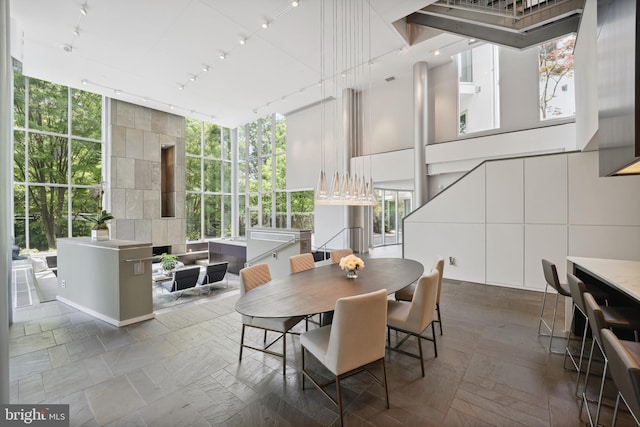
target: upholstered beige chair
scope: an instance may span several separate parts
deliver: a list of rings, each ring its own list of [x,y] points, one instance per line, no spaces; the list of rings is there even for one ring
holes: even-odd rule
[[[315,263],[313,255],[310,253],[303,253],[305,254],[294,255],[289,258],[290,266],[290,270],[291,274],[300,272],[315,268]]]
[[[438,278],[439,274],[438,270],[434,270],[429,273],[424,275],[418,280],[413,297],[412,302],[388,300],[388,305],[387,324],[388,328],[387,335],[388,348],[420,360],[422,376],[424,377],[424,365],[421,340],[425,339],[433,342],[435,357],[437,357],[437,349],[435,329],[434,324],[438,282]],[[419,355],[402,350],[400,347],[409,336],[414,336],[418,342]],[[398,342],[395,347],[391,347],[390,334],[391,329],[405,333],[407,336]],[[422,332],[431,324],[432,338],[422,336]]]
[[[310,253],[306,253],[304,254],[294,255],[289,258],[290,266],[290,273],[293,274],[308,270],[315,268],[315,261],[313,255]],[[305,329],[308,330],[308,322],[310,321],[317,324],[320,324],[320,319],[316,320],[312,320],[314,315],[308,315],[305,320]]]
[[[239,360],[242,360],[243,348],[248,348],[277,356],[282,357],[283,361],[283,375],[286,375],[286,335],[288,331],[305,318],[304,316],[284,318],[264,318],[242,315],[242,324],[241,342]],[[255,288],[271,281],[271,276],[268,264],[258,264],[240,270],[240,288],[241,296]],[[248,326],[264,330],[264,338],[265,346],[261,348],[249,345],[244,343],[245,329]],[[274,343],[282,337],[283,349],[282,353],[273,352],[268,348]],[[277,332],[279,334],[277,338],[268,345],[266,343],[267,331]]]
[[[338,407],[341,425],[343,421],[343,412],[341,380],[351,375],[362,371],[366,365],[378,361],[382,363],[383,378],[379,379],[371,374],[385,389],[386,408],[389,407],[385,360],[385,327],[387,315],[387,296],[386,289],[371,293],[338,299],[332,324],[300,334],[300,343],[302,347],[302,386],[304,390],[305,376]],[[336,376],[336,382],[337,399],[332,398],[323,388],[329,384],[321,385],[314,379],[306,369],[305,362],[305,352],[309,352],[323,365]]]
[[[436,306],[437,320],[434,321],[439,324],[440,334],[441,336],[443,334],[442,330],[442,326],[440,306],[440,297],[441,293],[443,276],[444,266],[444,258],[440,256],[436,258],[433,265],[432,270],[437,270],[439,274],[438,281],[438,286],[436,302]],[[400,290],[395,293],[395,297],[396,301],[411,301],[413,297],[415,290],[416,284],[414,283]]]
[[[350,248],[346,248],[344,249],[340,249],[332,250],[330,255],[332,264],[336,264],[340,262],[340,259],[349,255],[353,255],[353,250]]]
[[[623,400],[636,423],[640,426],[640,343],[636,342],[619,340],[613,332],[607,329],[602,329],[601,335],[605,353],[609,361],[610,370],[612,378],[618,390],[612,422],[611,426],[615,427],[619,408],[620,400]]]

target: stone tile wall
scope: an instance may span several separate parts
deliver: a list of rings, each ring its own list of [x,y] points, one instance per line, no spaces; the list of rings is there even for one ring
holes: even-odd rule
[[[185,179],[185,122],[183,117],[112,99],[111,104],[111,149],[110,208],[115,218],[111,223],[111,238],[151,242],[154,246],[171,245],[173,253],[184,253],[186,248]],[[161,217],[161,149],[163,144],[175,146],[175,168],[173,188],[175,189],[175,217]]]

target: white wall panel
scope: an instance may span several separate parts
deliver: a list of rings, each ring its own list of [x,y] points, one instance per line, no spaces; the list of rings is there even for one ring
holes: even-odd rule
[[[569,256],[576,256],[617,259],[636,260],[640,261],[640,227],[616,226],[569,226]]]
[[[481,283],[485,283],[485,229],[483,224],[454,224],[432,223],[412,224],[410,233],[405,232],[404,254],[405,258],[414,259],[422,263],[427,271],[430,269],[436,256],[443,256],[445,259],[444,278]],[[450,265],[448,260],[452,256],[455,260],[455,265]]]
[[[569,155],[569,223],[576,225],[640,225],[640,176],[620,177],[598,177],[598,151]]]
[[[410,215],[404,222],[426,222],[484,223],[485,219],[485,167],[481,166],[473,171],[463,179],[431,200],[428,205]]]
[[[563,224],[561,225],[555,225],[525,224],[524,237],[525,235],[524,262],[524,287],[528,289],[544,290],[545,285],[545,281],[542,270],[541,260],[545,258],[555,263],[557,267],[560,280],[566,283],[567,232],[567,226]]]
[[[524,218],[523,207],[524,203],[523,198],[523,171],[524,163],[523,159],[514,159],[514,160],[495,162],[490,162],[486,164],[486,217],[487,223],[522,223]]]
[[[529,157],[524,162],[524,182],[525,214],[524,218],[526,223],[551,224],[566,224],[567,220],[567,157],[560,155]]]
[[[519,287],[523,286],[524,236],[523,229],[523,223],[518,224],[487,224],[486,229],[486,283],[513,286]]]

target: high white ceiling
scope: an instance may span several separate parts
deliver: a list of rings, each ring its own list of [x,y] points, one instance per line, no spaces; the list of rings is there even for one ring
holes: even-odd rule
[[[321,73],[321,45],[320,0],[303,0],[294,8],[289,0],[50,0],[11,0],[12,55],[22,62],[25,75],[95,92],[126,101],[234,127],[273,112],[288,113],[321,100],[320,79],[328,75]],[[393,22],[429,4],[435,0],[371,0],[371,55],[375,60],[371,69],[371,85],[379,84],[387,77],[409,72],[415,62],[426,61],[433,67],[449,60],[449,56],[464,48],[465,40],[446,33],[410,47],[393,26]],[[268,29],[260,27],[264,21],[272,21]],[[443,48],[442,55],[434,56],[433,50]],[[247,43],[240,46],[239,39],[247,37]],[[79,10],[86,3],[86,16]],[[73,47],[71,53],[64,50],[65,45]],[[223,61],[219,57],[222,52],[228,55]],[[203,72],[203,66],[210,66],[210,71]],[[400,54],[400,48],[409,48]]]

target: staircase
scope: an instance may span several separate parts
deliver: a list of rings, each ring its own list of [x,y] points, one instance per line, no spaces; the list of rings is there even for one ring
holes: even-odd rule
[[[546,41],[577,31],[585,0],[439,0],[426,7],[411,14],[405,18],[407,24],[433,28],[452,33],[521,49],[540,44]]]

